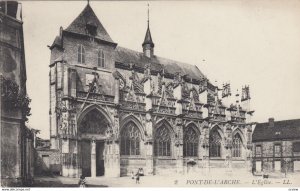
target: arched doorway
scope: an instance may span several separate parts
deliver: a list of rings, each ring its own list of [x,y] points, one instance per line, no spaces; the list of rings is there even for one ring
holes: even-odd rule
[[[81,163],[80,163],[82,171],[82,175],[87,177],[94,176],[103,176],[105,173],[105,163],[104,161],[106,133],[110,125],[110,124],[106,117],[98,109],[94,108],[86,113],[84,115],[79,122],[78,126],[79,146],[80,159]]]

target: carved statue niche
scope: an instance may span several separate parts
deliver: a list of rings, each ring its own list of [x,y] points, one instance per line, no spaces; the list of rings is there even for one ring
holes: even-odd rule
[[[95,72],[93,72],[94,77],[92,81],[89,84],[89,90],[91,93],[104,94],[103,90],[102,89],[102,85],[100,83],[99,78],[99,74]]]
[[[144,78],[146,79],[150,79],[151,77],[151,68],[150,64],[146,64],[144,72]]]
[[[184,123],[181,118],[176,118],[176,125],[174,126],[175,130],[175,133],[176,139],[180,140],[182,143],[182,137],[183,131],[182,133],[183,129]]]
[[[231,90],[230,83],[225,83],[227,84],[223,84],[222,94],[222,98],[226,97],[231,95]]]
[[[199,94],[196,89],[194,86],[191,90],[190,94],[192,95],[190,95],[191,97],[194,101],[195,102],[199,102]]]
[[[187,83],[186,82],[182,82],[182,98],[185,99],[189,99],[190,97],[189,89]]]
[[[246,87],[242,87],[242,94],[241,101],[244,101],[250,99],[250,91],[249,86],[244,86]]]
[[[106,129],[105,134],[108,140],[109,139],[113,137],[113,129],[112,128],[108,123]]]
[[[150,138],[152,138],[152,134],[153,130],[152,128],[153,126],[151,118],[151,116],[148,112],[146,115],[146,124],[145,135]]]
[[[204,78],[200,81],[199,88],[199,93],[201,93],[207,89],[207,80],[208,79]]]
[[[158,82],[158,86],[157,93],[158,95],[162,95],[162,84],[163,82],[161,74],[158,72],[157,76]]]
[[[182,74],[179,72],[177,72],[174,77],[174,82],[173,80],[174,84],[174,87],[180,84],[182,84],[183,80],[182,78]]]
[[[174,83],[172,82],[170,82],[166,84],[165,92],[167,97],[170,98],[174,98],[174,90],[173,86],[174,88]]]

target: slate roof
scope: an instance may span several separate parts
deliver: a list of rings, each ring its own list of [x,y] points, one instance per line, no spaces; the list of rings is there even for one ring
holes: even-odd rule
[[[205,78],[204,74],[194,65],[187,64],[185,63],[172,60],[160,57],[153,55],[150,59],[141,52],[136,51],[125,48],[118,46],[116,49],[116,54],[115,61],[120,63],[124,65],[129,65],[129,63],[132,63],[136,65],[136,67],[145,68],[146,64],[152,63],[151,64],[151,70],[157,71],[161,71],[164,67],[165,73],[173,74],[174,75],[178,72],[179,72],[183,75],[188,75],[189,78],[192,78],[198,80],[202,80],[202,78]]]
[[[292,139],[300,139],[300,119],[292,119],[294,120],[290,120],[276,121],[274,123],[274,127],[269,127],[269,122],[263,123],[258,123],[256,126],[252,136],[252,140],[253,142],[266,141],[271,141],[280,140],[285,139],[283,140]]]
[[[60,36],[56,36],[56,37],[51,46],[50,47],[51,51],[54,47],[56,47],[62,48],[63,47],[62,40]]]
[[[118,66],[128,68],[129,64],[131,63],[135,65],[134,67],[139,68],[143,72],[146,67],[146,64],[150,64],[152,71],[160,72],[164,69],[166,77],[174,75],[179,72],[183,75],[187,75],[188,79],[191,79],[199,81],[206,77],[204,75],[196,66],[164,58],[154,55],[150,58],[146,57],[143,52],[139,52],[118,46],[116,48],[116,55],[115,60]],[[92,9],[88,3],[84,9],[79,15],[65,30],[65,31],[78,34],[87,35],[86,28],[86,24],[92,24],[97,26],[97,30],[96,37],[107,42],[113,43],[115,44],[97,17]],[[148,25],[147,31],[145,36],[144,43],[149,43],[154,46],[151,35],[150,30]],[[56,46],[61,47],[62,39],[58,36],[54,41],[50,49]]]
[[[92,24],[96,26],[97,26],[96,32],[96,36],[95,37],[107,42],[114,43],[114,42],[109,35],[97,17],[92,9],[88,3],[87,5],[84,9],[74,21],[65,29],[66,31],[75,33],[80,34],[87,35],[87,33],[86,28],[87,24]]]
[[[144,46],[146,44],[150,44],[152,48],[153,46],[154,48],[154,44],[152,40],[151,34],[149,26],[149,22],[148,20],[148,25],[146,33],[143,44],[141,45]]]

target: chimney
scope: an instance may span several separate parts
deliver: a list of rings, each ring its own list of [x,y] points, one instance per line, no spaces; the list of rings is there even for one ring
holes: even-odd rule
[[[269,118],[269,127],[272,128],[274,127],[274,118]]]

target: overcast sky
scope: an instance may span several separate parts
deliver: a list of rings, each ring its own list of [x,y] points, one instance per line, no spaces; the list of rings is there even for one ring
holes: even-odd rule
[[[225,82],[231,82],[233,94],[244,85],[250,85],[251,101],[251,108],[255,110],[253,121],[260,122],[267,121],[269,117],[273,117],[277,120],[300,118],[300,14],[300,1],[218,1],[205,1],[150,1],[150,25],[152,37],[155,44],[155,55],[194,64],[213,82],[217,81],[220,85]],[[61,26],[65,29],[76,18],[86,5],[86,1],[67,2],[63,1],[23,1],[23,13],[26,61],[27,67],[27,89],[31,100],[32,114],[30,118],[29,127],[42,130],[40,137],[49,138],[49,71],[50,51],[46,45],[51,45]],[[147,1],[132,2],[116,1],[107,2],[99,1],[91,1],[91,6],[111,37],[118,45],[142,52],[141,46],[146,31],[147,19]]]

